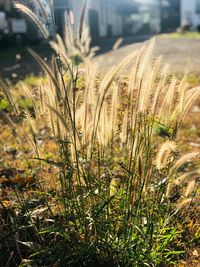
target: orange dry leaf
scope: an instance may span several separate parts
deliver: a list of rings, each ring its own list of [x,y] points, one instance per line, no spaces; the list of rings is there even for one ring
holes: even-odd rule
[[[5,209],[6,208],[7,208],[11,206],[11,201],[9,200],[3,200],[2,203]]]
[[[188,225],[189,229],[192,230],[194,223],[194,222],[195,221],[191,220]]]
[[[5,183],[9,180],[4,176],[2,176],[0,179],[0,183]]]

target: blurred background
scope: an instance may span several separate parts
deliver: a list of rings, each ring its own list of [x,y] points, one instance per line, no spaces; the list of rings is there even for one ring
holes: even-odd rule
[[[198,40],[200,33],[200,0],[108,0],[89,0],[87,6],[85,14],[85,21],[89,29],[92,40],[92,44],[100,47],[98,54],[102,54],[111,51],[114,43],[118,38],[123,37],[123,41],[122,46],[126,46],[147,40],[153,36],[166,36],[165,41],[161,40],[163,46],[168,37],[168,43],[166,43],[167,51],[171,51],[170,45],[174,43],[169,41],[172,37],[178,37],[182,34],[187,40],[181,49],[187,53],[188,39]],[[28,55],[25,49],[26,46],[35,45],[35,49],[39,51],[44,57],[49,57],[49,50],[46,49],[46,43],[37,27],[24,15],[13,7],[13,0],[0,0],[0,55],[1,59],[0,68],[1,66],[0,74],[5,77],[11,76],[15,77],[17,75],[12,75],[9,70],[16,70],[13,66],[13,59],[18,69],[19,62],[23,64],[23,60],[27,60]],[[63,37],[65,32],[65,21],[69,18],[75,32],[77,32],[85,0],[20,0],[19,2],[24,4],[29,7],[48,29],[50,33],[50,38],[54,38],[56,31]],[[36,65],[26,65],[25,70],[28,72],[37,72]],[[199,44],[195,40],[195,50],[199,51]],[[122,56],[128,54],[129,50],[123,50]],[[158,53],[165,55],[165,50]],[[190,63],[185,63],[186,67]],[[181,45],[178,42],[177,47]],[[182,61],[179,65],[183,65]]]
[[[107,38],[121,36],[126,36],[144,34],[155,34],[185,30],[200,31],[200,0],[122,0],[89,0],[86,12],[85,19],[89,27],[93,40],[97,40],[100,38]],[[21,39],[32,41],[37,40],[41,38],[40,34],[31,22],[26,19],[17,11],[13,7],[13,0],[0,0],[0,36],[1,40],[7,39],[11,42]],[[53,0],[53,11],[58,32],[62,35],[64,31],[64,22],[67,15],[70,15],[71,23],[74,24],[74,29],[77,30],[85,0]],[[18,1],[27,5],[46,25],[52,34],[54,33],[52,18],[52,10],[50,6],[51,0],[22,0]],[[44,10],[47,14],[48,20],[44,20]],[[44,9],[43,11],[40,6],[42,2]]]

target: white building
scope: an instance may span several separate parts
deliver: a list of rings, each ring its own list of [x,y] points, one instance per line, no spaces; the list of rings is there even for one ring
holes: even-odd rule
[[[182,27],[187,26],[192,26],[195,31],[199,26],[200,28],[200,0],[181,0],[181,25]]]
[[[150,33],[167,32],[172,32],[176,30],[181,27],[187,30],[196,30],[200,31],[200,0],[137,0],[140,2],[140,6],[139,11],[140,17],[138,17],[138,23],[143,24],[141,31],[145,31],[145,24],[146,26],[146,32],[148,29]]]
[[[120,36],[126,33],[127,27],[128,27],[126,23],[128,17],[132,14],[137,12],[137,7],[136,3],[132,0],[123,0],[125,1],[117,0],[89,0],[88,3],[86,12],[85,16],[85,20],[89,27],[91,36],[94,38],[103,37],[109,37]],[[86,0],[71,0],[71,4],[74,16],[74,24],[75,32],[78,28],[79,24],[81,15],[85,1]]]
[[[160,1],[161,13],[161,27],[162,31],[173,31],[177,30],[177,28],[181,27],[185,29],[186,30],[200,30],[200,0],[158,0]]]
[[[160,7],[158,1],[156,3],[156,1],[154,2],[149,2],[140,6],[139,11],[140,9],[140,15],[139,20],[141,24],[141,29],[145,34],[145,31],[150,33],[155,34],[159,33],[161,29],[160,20]],[[146,27],[146,31],[145,29]]]

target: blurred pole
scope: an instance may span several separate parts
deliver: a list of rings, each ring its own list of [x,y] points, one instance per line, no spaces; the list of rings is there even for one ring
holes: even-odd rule
[[[160,30],[159,30],[161,34],[162,28],[162,0],[158,0],[159,16],[160,24]]]

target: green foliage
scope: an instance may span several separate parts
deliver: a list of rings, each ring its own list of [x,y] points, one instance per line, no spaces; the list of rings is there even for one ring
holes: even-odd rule
[[[190,73],[192,74],[188,74],[186,77],[188,83],[192,86],[198,86],[200,83],[200,75],[194,74]]]
[[[153,128],[153,130],[154,134],[164,138],[170,138],[173,134],[173,129],[166,126],[161,123],[157,122],[155,122]]]
[[[19,98],[17,102],[18,104],[20,109],[25,110],[31,110],[33,107],[32,101],[29,99],[27,99],[23,97]]]
[[[33,109],[33,105],[31,100],[23,97],[22,96],[18,98],[16,102],[20,110],[24,111],[27,110],[31,111]],[[0,111],[11,112],[13,111],[13,107],[11,105],[8,100],[3,98],[4,99],[0,99]]]
[[[12,106],[10,105],[8,100],[6,99],[0,99],[0,111],[6,111],[7,112],[12,111]]]
[[[33,75],[28,75],[30,76],[27,76],[24,80],[25,83],[29,85],[34,87],[37,86],[41,78],[37,76]]]
[[[78,79],[76,85],[77,83],[77,89],[84,89],[85,87],[85,80],[84,76],[80,76]]]

